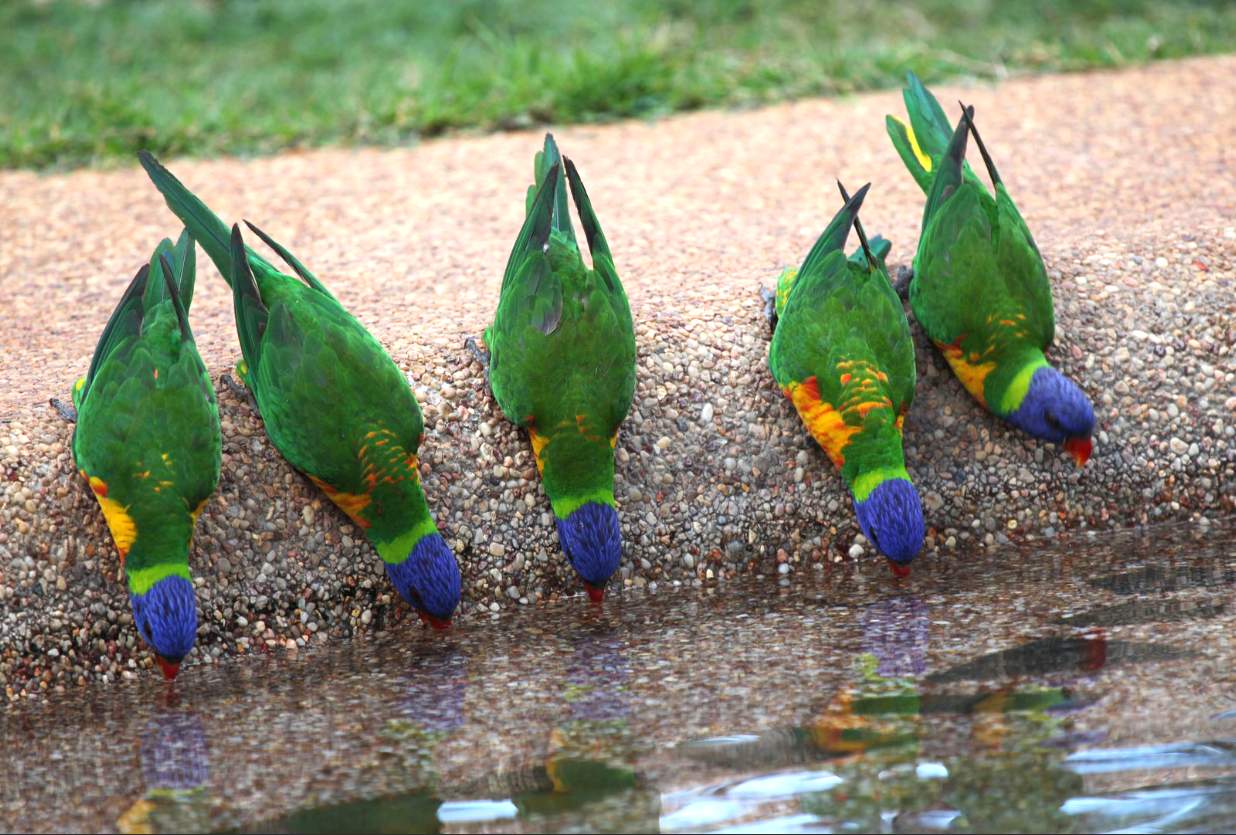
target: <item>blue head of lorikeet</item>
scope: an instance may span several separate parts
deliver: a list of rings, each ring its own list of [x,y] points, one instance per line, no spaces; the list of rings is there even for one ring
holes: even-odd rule
[[[886,556],[894,573],[901,577],[909,573],[909,565],[922,547],[925,532],[920,498],[912,483],[904,478],[890,478],[878,484],[863,501],[853,500],[857,518],[864,534],[878,550]]]
[[[434,533],[423,537],[418,541],[406,560],[398,563],[386,563],[386,569],[391,582],[401,596],[412,604],[422,620],[435,629],[447,629],[461,595],[461,578],[453,553],[441,535]]]
[[[614,507],[606,503],[590,501],[582,505],[563,519],[556,520],[561,544],[566,555],[583,582],[590,597],[595,603],[603,599],[605,583],[618,568],[621,554],[621,538],[618,514]]]
[[[172,679],[176,676],[181,662],[193,646],[197,630],[197,614],[192,583],[183,577],[174,574],[157,581],[143,594],[130,593],[130,600],[136,626],[141,636],[154,651],[165,678]]]
[[[1091,436],[1096,422],[1090,401],[1077,385],[1051,366],[1045,365],[1035,370],[1026,394],[1020,406],[1005,417],[1008,421],[1034,437],[1063,446],[1074,458],[1080,467],[1085,464],[1092,450]]]

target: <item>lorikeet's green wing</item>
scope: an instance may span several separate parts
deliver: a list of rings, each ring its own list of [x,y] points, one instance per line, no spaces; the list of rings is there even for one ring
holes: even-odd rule
[[[332,296],[289,276],[269,273],[256,280],[243,256],[243,243],[235,232],[231,262],[237,266],[232,279],[237,326],[248,367],[246,382],[253,392],[270,438],[290,463],[307,474],[376,541],[382,554],[384,543],[401,538],[418,524],[432,525],[420,493],[415,458],[423,432],[421,411],[401,372],[377,341]],[[405,508],[393,494],[413,492]]]
[[[174,266],[166,254],[177,254],[167,241],[158,254],[158,273],[145,265],[128,288],[100,340],[87,381],[76,393],[79,411],[73,446],[77,463],[103,509],[129,578],[130,592],[142,595],[163,576],[188,576],[187,550],[196,512],[213,491],[220,471],[221,445],[214,391],[197,352],[178,290],[191,256],[191,247],[180,247],[180,262]]]

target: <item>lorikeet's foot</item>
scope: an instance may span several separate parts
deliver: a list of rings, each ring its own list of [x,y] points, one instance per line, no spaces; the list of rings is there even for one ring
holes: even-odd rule
[[[251,393],[246,386],[236,382],[230,375],[225,373],[220,378],[220,384],[226,388],[238,399],[248,403],[257,412],[257,404]]]
[[[489,355],[487,351],[481,347],[476,338],[470,336],[465,339],[465,346],[472,355],[487,373],[489,369]]]
[[[76,423],[77,419],[77,411],[73,406],[53,397],[49,400],[50,405],[54,408],[62,419],[69,423]]]
[[[763,302],[763,315],[769,324],[770,334],[775,332],[778,318],[776,314],[776,293],[761,285],[759,289],[759,295]]]
[[[480,345],[475,337],[468,336],[465,340],[465,346],[469,352],[473,357],[482,367],[487,386],[489,388],[490,378],[490,357],[488,352]]]
[[[909,290],[909,286],[913,278],[914,273],[912,268],[904,266],[900,266],[897,270],[896,279],[893,283],[893,287],[898,296],[904,301],[908,300]]]

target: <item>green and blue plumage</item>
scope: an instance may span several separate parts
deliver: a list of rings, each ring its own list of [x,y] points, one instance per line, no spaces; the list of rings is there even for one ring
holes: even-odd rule
[[[920,500],[904,464],[901,424],[914,396],[915,376],[914,350],[903,309],[890,283],[883,262],[889,250],[888,242],[878,237],[868,243],[864,235],[859,249],[848,259],[843,248],[868,189],[864,185],[835,216],[798,269],[783,272],[776,291],[776,323],[769,355],[770,370],[808,429],[837,467],[851,494],[863,534],[890,560],[895,571],[902,574],[921,548],[924,530]]]
[[[973,108],[965,109],[953,128],[933,95],[910,73],[904,93],[910,124],[888,116],[887,127],[895,148],[927,197],[909,297],[917,320],[948,361],[965,388],[990,411],[1036,437],[1060,444],[1082,465],[1090,455],[1094,418],[1093,407],[1078,386],[1049,364],[1043,353],[1053,339],[1055,324],[1051,289],[1040,252],[998,173],[973,123]],[[965,161],[967,138],[973,135],[994,186],[990,193]]]
[[[494,321],[484,335],[491,355],[489,377],[493,394],[506,417],[529,432],[537,465],[554,513],[563,550],[595,600],[601,599],[605,583],[619,565],[621,549],[619,522],[613,493],[614,451],[618,429],[630,407],[635,387],[635,336],[629,304],[598,221],[573,162],[560,156],[552,137],[547,135],[543,151],[536,155],[534,184],[528,191],[525,221],[507,262]],[[568,184],[592,258],[592,268],[585,266],[569,217]]]
[[[441,628],[447,625],[460,599],[460,573],[453,554],[438,531],[421,486],[417,455],[424,429],[420,408],[403,374],[382,347],[293,254],[250,224],[250,228],[287,262],[295,276],[283,273],[245,246],[238,227],[231,230],[150,155],[141,154],[142,163],[174,213],[181,218],[232,288],[235,320],[243,357],[237,371],[253,395],[270,440],[289,462],[308,477],[361,528],[382,559],[392,584],[426,622]]]
[[[132,281],[103,330],[87,373],[74,387],[72,399],[78,413],[72,448],[79,471],[100,504],[122,562],[137,630],[154,652],[167,678],[172,678],[195,641],[198,617],[187,555],[197,516],[219,481],[221,461],[220,423],[214,391],[197,350],[188,321],[195,275],[194,243],[186,230],[175,246],[166,238]]]

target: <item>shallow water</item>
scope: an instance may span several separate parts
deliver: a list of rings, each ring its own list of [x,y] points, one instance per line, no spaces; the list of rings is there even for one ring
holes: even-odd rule
[[[5,829],[158,831],[243,828],[270,831],[1001,831],[1186,831],[1230,829],[1236,821],[1236,522],[1072,539],[1053,548],[990,552],[919,564],[909,580],[897,581],[875,560],[712,587],[613,597],[600,609],[575,601],[462,625],[443,637],[404,622],[381,636],[295,656],[272,654],[212,668],[187,666],[173,691],[148,676],[132,683],[80,690],[41,705],[9,707],[0,721],[7,764],[0,774],[0,825]]]

